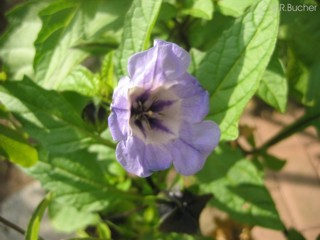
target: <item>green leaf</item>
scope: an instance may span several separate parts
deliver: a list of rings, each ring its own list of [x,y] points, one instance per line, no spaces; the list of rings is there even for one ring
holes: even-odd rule
[[[58,88],[61,83],[70,72],[87,57],[89,53],[78,48],[82,43],[103,39],[103,44],[117,45],[119,40],[124,15],[130,3],[130,0],[116,1],[118,0],[102,1],[72,0],[60,0],[54,2],[40,13],[43,25],[35,43],[36,49],[36,55],[34,60],[34,64],[36,81],[46,88]]]
[[[118,64],[119,72],[119,76],[126,75],[127,71],[127,66],[128,58],[135,53],[146,49],[149,45],[150,38],[152,30],[155,24],[160,8],[162,0],[134,0],[125,18],[123,34],[121,43],[117,53],[119,62]]]
[[[294,11],[281,11],[281,21],[282,25],[280,29],[281,37],[284,42],[287,49],[283,49],[288,53],[286,57],[288,61],[287,69],[290,91],[290,95],[303,104],[307,106],[311,106],[315,104],[315,98],[319,95],[317,90],[319,87],[319,82],[318,80],[319,72],[320,52],[319,48],[314,47],[320,40],[320,12],[318,11],[304,11],[300,12]],[[301,1],[294,2],[287,0],[282,0],[281,3],[285,6],[291,5],[295,6],[306,3]],[[309,1],[307,4],[313,5],[314,8],[317,7],[315,1]]]
[[[114,52],[112,51],[105,55],[105,56],[102,62],[101,70],[99,75],[97,76],[99,84],[98,85],[98,92],[96,96],[100,97],[104,102],[109,103],[111,102],[113,91],[117,84],[117,81],[114,68]]]
[[[111,141],[102,139],[99,135],[95,134],[89,126],[85,124],[81,118],[80,114],[66,98],[60,92],[46,90],[38,86],[26,77],[23,81],[15,82],[8,81],[0,86],[5,92],[0,92],[0,98],[3,103],[17,118],[22,124],[25,130],[31,137],[39,142],[43,147],[52,152],[69,152],[84,148],[93,142],[99,142],[111,147],[115,147]],[[73,94],[73,98],[77,97],[78,103],[84,100],[82,96]]]
[[[231,17],[225,16],[215,11],[213,19],[209,21],[205,21],[201,20],[192,21],[188,30],[188,39],[192,47],[198,49],[202,51],[206,51],[210,49],[218,40],[221,36],[223,32],[232,26],[235,20]],[[210,31],[207,30],[210,29]]]
[[[114,54],[113,52],[109,52],[104,58],[102,64],[101,71],[101,75],[100,77],[102,82],[106,84],[110,89],[110,86],[113,90],[115,88],[117,84],[117,80],[115,78],[114,69],[113,58]]]
[[[263,154],[262,156],[264,165],[269,168],[273,170],[278,171],[282,169],[285,165],[287,161],[280,159],[272,155],[268,154]]]
[[[115,186],[110,184],[110,175],[108,175],[103,171],[102,162],[97,160],[97,155],[86,150],[79,150],[79,151],[67,154],[49,154],[43,151],[42,151],[38,164],[28,170],[29,173],[36,178],[39,179],[45,189],[54,193],[55,195],[55,201],[66,206],[71,206],[82,212],[95,212],[112,206],[123,198],[130,199],[131,195],[118,190]],[[65,209],[78,215],[78,213],[71,209]]]
[[[281,11],[281,33],[282,31],[281,37],[287,41],[286,43],[293,49],[295,53],[302,62],[307,65],[311,65],[315,62],[320,60],[320,49],[315,47],[320,40],[320,14],[319,7],[315,1],[311,1],[310,0],[308,4],[307,1],[303,1],[281,0],[281,4],[287,7],[289,4],[294,7],[300,6],[304,4],[307,5],[312,5],[316,11]]]
[[[240,17],[244,13],[246,9],[254,3],[258,1],[256,0],[247,0],[243,1],[235,0],[220,0],[222,1],[217,1],[219,11],[225,15],[235,17]]]
[[[307,112],[307,116],[309,116],[313,119],[311,119],[311,123],[316,129],[318,133],[318,137],[320,137],[320,102],[319,100],[318,104],[313,107],[308,109]]]
[[[293,53],[292,51],[289,51],[288,57],[287,76],[288,76],[289,94],[293,97],[298,101],[307,106],[312,105],[312,101],[311,103],[307,98],[307,95],[310,76],[310,69],[307,68],[304,63],[297,58]]]
[[[64,91],[75,91],[83,95],[88,96],[96,96],[98,91],[99,91],[99,84],[98,80],[92,72],[88,69],[84,67],[79,65],[71,72],[59,86],[59,90]]]
[[[70,238],[65,240],[106,240],[104,239],[99,238],[87,237],[78,237],[74,238]]]
[[[284,68],[280,60],[275,57],[273,57],[269,63],[267,69],[263,75],[257,93],[260,98],[268,104],[276,109],[280,112],[285,112],[287,102],[288,86],[285,75]]]
[[[197,18],[202,18],[207,20],[211,20],[212,18],[214,8],[213,1],[209,0],[191,0],[187,1],[187,7],[182,12],[183,14],[187,14]]]
[[[86,52],[88,52],[90,56],[96,56],[100,57],[106,54],[115,49],[118,45],[114,43],[104,43],[104,40],[101,40],[101,42],[98,41],[94,42],[90,41],[86,42],[81,42],[79,45],[75,46],[74,47]]]
[[[167,1],[163,1],[163,4],[162,2],[158,18],[157,21],[157,23],[158,25],[159,21],[168,21],[176,17],[178,13],[178,11],[177,7],[174,2],[172,3],[171,3]]]
[[[206,52],[201,51],[195,48],[193,48],[190,50],[191,62],[188,69],[192,75],[197,75],[197,73],[198,67],[203,60],[206,54]]]
[[[229,213],[231,217],[238,221],[251,225],[259,225],[265,227],[279,230],[283,230],[283,225],[280,219],[272,199],[268,191],[264,185],[262,173],[258,171],[253,163],[249,160],[244,158],[239,150],[235,150],[227,145],[222,145],[209,157],[203,170],[196,175],[199,181],[200,189],[206,193],[212,193],[214,196],[210,203],[220,209]]]
[[[315,127],[318,133],[318,136],[320,136],[320,99],[318,99],[315,104],[314,106],[307,108],[306,114],[304,118],[308,119],[308,123],[305,125],[308,126],[311,124]]]
[[[67,204],[69,203],[57,203],[56,201],[52,201],[52,202],[49,206],[49,212],[50,220],[53,226],[60,231],[70,233],[74,232],[87,226],[96,224],[99,220],[99,216],[95,213],[84,211],[80,211],[73,206]]]
[[[24,137],[16,131],[13,130],[0,124],[0,150],[2,150],[5,154],[8,159],[9,160],[15,163],[25,167],[29,167],[35,164],[38,160],[38,155],[37,150],[30,145],[25,137]]]
[[[320,116],[319,119],[317,121],[313,122],[313,126],[315,127],[317,131],[318,137],[320,137]]]
[[[111,231],[107,224],[101,222],[97,224],[97,231],[100,238],[103,239],[107,240],[111,239]]]
[[[75,91],[83,95],[92,97],[97,98],[100,100],[102,99],[106,102],[111,102],[112,92],[116,85],[117,81],[115,77],[114,72],[113,55],[115,54],[111,51],[103,57],[102,63],[101,70],[99,74],[95,74],[85,67],[81,66],[76,67],[65,79],[60,85],[59,88],[60,91]]]
[[[304,236],[299,232],[296,230],[292,228],[288,230],[287,235],[287,239],[290,240],[305,240]]]
[[[289,54],[288,69],[288,77],[290,90],[290,94],[297,100],[303,104],[307,106],[313,106],[316,102],[320,98],[317,90],[320,86],[319,75],[320,77],[320,61],[313,64],[314,65],[308,66],[306,65],[295,56],[293,54]]]
[[[320,94],[319,96],[320,83],[319,78],[320,80],[320,61],[317,62],[316,62],[311,66],[310,73],[310,77],[308,83],[308,89],[306,93],[306,100],[314,105],[318,102],[320,102]]]
[[[3,104],[0,103],[0,119],[9,119],[10,114],[9,113]]]
[[[209,113],[208,118],[214,120],[219,124],[222,134],[222,140],[234,140],[238,135],[238,121],[245,106],[257,90],[261,78],[269,61],[273,51],[278,31],[279,12],[277,0],[263,0],[252,6],[244,16],[233,24],[231,28],[225,31],[213,48],[208,51],[199,65],[196,75],[205,88],[209,91],[211,107]]]
[[[37,240],[39,237],[40,223],[46,209],[51,201],[52,197],[52,195],[50,192],[40,203],[37,207],[33,213],[31,218],[29,222],[25,237],[26,240]]]
[[[48,5],[48,1],[28,1],[12,9],[7,15],[7,17],[9,24],[8,30],[0,37],[0,57],[8,70],[9,79],[22,79],[24,75],[33,76],[33,69],[32,64],[35,53],[35,49],[33,44],[41,27],[41,21],[37,13],[46,6]]]

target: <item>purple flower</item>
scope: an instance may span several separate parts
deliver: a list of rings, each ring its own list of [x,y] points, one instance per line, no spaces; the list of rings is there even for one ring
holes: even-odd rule
[[[207,92],[201,87],[196,79],[186,72],[191,58],[187,52],[175,44],[155,39],[154,47],[146,51],[135,54],[129,59],[128,68],[129,76],[121,79],[114,91],[112,105],[111,103],[112,112],[108,120],[111,133],[114,140],[119,141],[116,151],[116,156],[121,165],[129,172],[142,177],[147,177],[155,171],[167,169],[173,164],[176,170],[183,175],[192,175],[199,171],[203,166],[207,157],[217,145],[220,137],[220,130],[214,122],[203,120],[209,110],[209,97]]]

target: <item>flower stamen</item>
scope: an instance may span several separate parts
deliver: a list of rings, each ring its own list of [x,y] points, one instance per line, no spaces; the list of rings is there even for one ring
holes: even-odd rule
[[[176,138],[179,132],[181,120],[179,113],[180,113],[180,101],[175,94],[170,88],[163,87],[159,87],[153,90],[137,87],[129,89],[129,98],[131,102],[130,118],[129,122],[133,133],[146,143],[166,143]]]

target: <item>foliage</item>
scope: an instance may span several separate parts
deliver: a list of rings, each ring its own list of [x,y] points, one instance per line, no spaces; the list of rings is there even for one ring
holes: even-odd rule
[[[51,193],[50,192],[40,203],[35,210],[29,222],[28,230],[27,231],[25,237],[26,240],[30,240],[37,239],[39,234],[40,227],[40,223],[46,209],[52,198]]]
[[[279,171],[286,162],[267,153],[268,148],[294,133],[312,124],[320,130],[320,97],[318,93],[320,69],[320,48],[315,48],[320,40],[320,23],[319,12],[296,12],[280,11],[279,4],[287,4],[287,0],[225,0],[221,1],[211,0],[107,0],[29,0],[17,5],[7,12],[8,27],[0,37],[0,159],[7,159],[24,168],[26,172],[40,181],[44,189],[50,193],[38,207],[31,218],[27,232],[27,239],[37,239],[41,217],[47,207],[54,227],[62,231],[79,233],[79,239],[206,239],[199,234],[165,233],[157,230],[163,218],[159,203],[164,207],[166,215],[170,209],[179,209],[178,213],[189,214],[181,203],[170,195],[177,187],[182,195],[186,190],[195,195],[213,194],[208,204],[228,213],[231,218],[244,224],[252,226],[256,225],[287,232],[289,237],[301,235],[294,230],[287,231],[264,184],[264,172],[266,168]],[[209,93],[210,107],[207,119],[214,120],[219,126],[222,133],[220,146],[209,156],[203,169],[189,181],[172,170],[155,173],[148,181],[127,174],[116,160],[115,152],[116,144],[111,139],[107,124],[112,94],[119,78],[127,74],[127,63],[130,56],[151,46],[153,40],[158,38],[176,43],[190,52],[192,61],[189,70]],[[229,142],[236,140],[239,134],[239,121],[249,101],[256,96],[280,113],[285,113],[288,100],[295,101],[306,107],[306,115],[291,125],[284,128],[279,134],[259,148],[252,144],[253,151],[249,153]],[[197,204],[194,196],[188,204]],[[312,0],[309,4],[317,4]]]
[[[252,163],[247,159],[244,158],[239,150],[230,148],[228,145],[221,145],[221,148],[211,155],[207,162],[205,167],[197,176],[199,180],[200,188],[205,192],[213,193],[215,196],[211,202],[214,206],[218,206],[219,208],[229,212],[231,216],[239,221],[244,221],[249,224],[262,226],[275,229],[282,230],[283,227],[271,198],[263,182],[262,177],[263,173]],[[213,173],[210,174],[211,169],[216,169]]]

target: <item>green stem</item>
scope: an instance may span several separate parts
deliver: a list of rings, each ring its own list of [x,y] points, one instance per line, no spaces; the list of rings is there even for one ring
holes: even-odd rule
[[[183,44],[186,50],[189,51],[191,48],[191,46],[189,42],[187,34],[188,30],[187,28],[190,20],[190,17],[188,16],[181,22],[177,20],[179,19],[175,18],[173,20],[175,24],[175,28],[174,29],[177,35],[177,37]]]
[[[7,226],[8,227],[22,234],[23,235],[24,235],[26,231],[20,227],[6,219],[1,216],[0,217],[0,222]]]
[[[147,208],[147,206],[146,205],[142,205],[137,207],[136,208],[125,212],[119,213],[119,214],[107,217],[103,220],[107,221],[113,221],[123,219],[132,215],[133,214],[143,210]]]
[[[132,237],[129,239],[136,239],[137,235],[136,233],[132,231],[127,228],[121,227],[111,221],[107,220],[105,222],[112,228],[121,234],[125,235],[127,237]]]
[[[160,190],[157,185],[156,185],[152,179],[152,177],[150,176],[148,177],[145,178],[145,179],[155,195],[157,195],[160,191]]]
[[[116,143],[113,142],[109,140],[105,139],[98,135],[94,134],[90,134],[90,136],[98,142],[109,147],[113,149],[116,149]]]
[[[302,130],[307,127],[311,125],[314,120],[320,119],[320,112],[315,114],[307,116],[304,116],[299,119],[290,125],[286,127],[282,130],[275,136],[265,143],[260,147],[252,151],[252,153],[261,152],[266,151],[267,149],[283,140],[295,133]]]
[[[26,233],[26,231],[17,225],[6,219],[1,216],[0,217],[0,222],[7,226],[8,227],[18,232],[23,235],[27,234]],[[43,238],[39,237],[39,240],[43,240]]]

